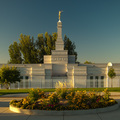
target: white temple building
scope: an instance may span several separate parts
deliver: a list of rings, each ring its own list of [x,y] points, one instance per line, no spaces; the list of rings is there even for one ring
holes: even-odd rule
[[[120,87],[120,64],[113,63],[109,63],[105,64],[106,63],[98,64],[81,64],[75,63],[75,55],[68,55],[68,51],[66,50],[64,50],[64,43],[62,37],[62,22],[59,20],[57,23],[57,30],[58,38],[57,36],[56,46],[55,50],[52,50],[51,55],[44,55],[44,63],[42,64],[8,64],[8,66],[14,66],[21,70],[21,82],[19,83],[11,84],[10,86],[11,90],[13,88],[54,88],[56,83],[56,82],[61,81],[67,82],[68,86],[69,86],[70,83],[75,88],[89,88],[93,87],[93,88],[97,87],[101,88],[102,87],[111,87],[111,81],[108,77],[108,71],[111,66],[115,69],[116,75],[115,80],[113,83],[113,87]],[[0,64],[0,67],[4,66],[2,65],[4,64]],[[2,90],[2,85],[1,88]]]

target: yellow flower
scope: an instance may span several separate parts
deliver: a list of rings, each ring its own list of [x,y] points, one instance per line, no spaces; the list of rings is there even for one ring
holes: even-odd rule
[[[115,102],[115,100],[109,100],[109,102]]]

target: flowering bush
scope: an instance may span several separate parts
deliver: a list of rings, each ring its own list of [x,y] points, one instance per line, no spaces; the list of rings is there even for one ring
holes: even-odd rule
[[[70,102],[72,100],[75,94],[75,92],[72,88],[71,91],[70,89],[67,95],[66,96],[66,100],[67,98]]]
[[[64,99],[65,99],[68,93],[68,92],[67,88],[62,88],[64,89],[58,88],[57,87],[56,92],[59,97],[59,98]]]
[[[72,85],[70,85],[68,86],[66,82],[60,82],[59,80],[58,83],[57,82],[55,87],[56,87],[56,91],[55,92],[57,93],[58,96],[59,96],[59,98],[61,98],[61,99],[66,99],[67,95],[70,94],[70,93],[72,94],[73,93],[74,94],[75,91],[74,92],[72,88],[69,89],[67,89],[69,86],[72,86]],[[72,92],[72,93],[71,93]]]
[[[31,89],[29,93],[28,97],[27,97],[23,99],[18,101],[14,100],[13,100],[9,103],[12,104],[14,106],[25,109],[31,109],[48,110],[74,110],[89,109],[102,108],[104,107],[113,105],[117,103],[115,100],[110,98],[110,94],[107,88],[102,92],[105,94],[101,95],[100,94],[94,92],[78,91],[75,92],[73,89],[61,88],[59,88],[60,91],[58,91],[58,89],[54,93],[47,95],[43,94],[45,93],[39,89]],[[63,92],[65,89],[65,93]]]
[[[104,92],[104,97],[103,95],[104,99],[109,100],[110,94],[108,90],[108,88],[106,88],[105,90],[104,88],[103,94]]]
[[[56,92],[59,97],[63,99],[65,99],[67,95],[68,89],[67,91],[67,86],[66,82],[63,82],[63,83],[59,81],[58,82],[57,84],[56,82]]]
[[[44,96],[44,92],[39,89],[34,89],[32,88],[29,92],[28,96],[27,97],[23,99],[18,101],[17,100],[13,100],[9,103],[17,107],[20,107],[24,109],[28,109],[33,108],[33,107],[36,103],[37,100],[41,98],[44,98],[45,94]]]
[[[38,89],[34,89],[32,88],[29,92],[29,93],[28,97],[32,100],[30,101],[35,101],[43,97],[44,97],[44,92],[40,90],[42,89],[36,88]]]
[[[59,99],[57,94],[54,93],[52,94],[48,97],[49,101],[49,103],[53,105],[54,104],[58,104],[59,103]]]

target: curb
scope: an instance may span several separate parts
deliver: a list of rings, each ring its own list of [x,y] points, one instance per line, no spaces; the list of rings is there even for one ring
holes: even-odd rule
[[[94,114],[108,112],[116,110],[120,107],[118,106],[120,105],[116,104],[115,105],[103,108],[92,109],[88,110],[76,110],[62,111],[54,111],[40,110],[35,110],[23,109],[15,107],[11,105],[9,105],[9,109],[14,112],[19,113],[21,113],[31,115],[41,115],[50,116],[48,115],[57,116],[64,115],[68,116],[75,115],[79,115],[90,114]]]

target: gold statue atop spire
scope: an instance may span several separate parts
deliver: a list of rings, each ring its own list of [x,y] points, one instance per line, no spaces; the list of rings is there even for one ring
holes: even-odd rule
[[[59,11],[59,20],[60,22],[61,14],[63,11]]]

